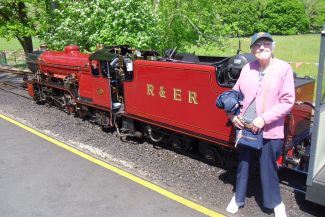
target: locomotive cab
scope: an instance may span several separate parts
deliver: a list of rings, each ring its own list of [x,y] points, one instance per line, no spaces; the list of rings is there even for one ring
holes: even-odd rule
[[[117,54],[114,54],[104,49],[101,49],[92,54],[89,58],[89,72],[82,73],[80,80],[80,89],[79,91],[80,95],[80,99],[101,107],[112,109],[119,108],[121,104],[120,102],[119,91],[120,81],[116,71],[116,67],[118,56]]]
[[[107,46],[98,50],[89,57],[89,72],[82,73],[80,80],[80,99],[102,107],[109,108],[109,110],[118,110],[124,103],[124,81],[133,81],[133,60],[140,58],[146,58],[157,55],[158,53],[151,51],[138,51],[126,45],[120,45],[118,46]]]

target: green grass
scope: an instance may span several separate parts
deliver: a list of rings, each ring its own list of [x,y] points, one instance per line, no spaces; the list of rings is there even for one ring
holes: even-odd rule
[[[307,35],[281,36],[273,36],[275,43],[275,48],[274,53],[276,58],[282,59],[290,63],[294,72],[300,77],[308,76],[317,79],[320,47],[320,34],[309,34]],[[206,47],[191,47],[186,50],[190,52],[194,52],[198,55],[219,56],[230,56],[235,55],[238,48],[238,38],[232,38],[227,41],[226,49],[222,50],[218,49],[212,46]],[[249,38],[241,38],[241,47],[242,53],[249,53],[250,49],[249,47],[251,39]],[[322,93],[325,94],[325,77],[323,81]]]
[[[0,51],[23,51],[23,49],[22,47],[17,39],[13,39],[9,40],[9,41],[3,38],[0,38]],[[36,49],[40,47],[41,41],[39,39],[35,38],[33,38],[33,45],[34,49]]]
[[[294,71],[300,76],[309,76],[315,78],[317,74],[318,70],[317,64],[319,61],[320,37],[320,34],[315,35],[310,34],[306,35],[282,36],[273,36],[276,45],[274,53],[277,58],[282,59],[290,63]],[[187,49],[187,51],[194,52],[199,55],[224,56],[230,56],[235,55],[238,48],[238,38],[232,38],[228,40],[225,50],[221,50],[216,48],[212,46],[206,47],[192,47]],[[250,38],[241,38],[241,49],[243,53],[250,52]],[[302,63],[300,67],[298,63]]]
[[[6,60],[7,64],[12,65],[16,67],[22,68],[26,68],[26,62],[24,52],[22,47],[18,40],[16,39],[7,40],[3,38],[0,38],[0,52],[5,52],[6,56]],[[41,42],[38,38],[33,38],[33,46],[35,51],[40,46]],[[4,59],[0,57],[0,63],[5,63]]]

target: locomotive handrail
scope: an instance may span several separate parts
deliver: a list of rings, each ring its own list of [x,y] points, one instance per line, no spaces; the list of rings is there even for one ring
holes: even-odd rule
[[[216,62],[211,63],[211,65],[216,65],[218,68],[218,64],[219,65],[225,62],[231,58],[232,57],[226,57],[226,58]]]

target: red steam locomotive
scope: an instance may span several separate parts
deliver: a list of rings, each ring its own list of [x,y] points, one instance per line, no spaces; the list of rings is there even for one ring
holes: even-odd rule
[[[206,159],[214,161],[225,161],[225,150],[234,150],[234,142],[235,136],[233,127],[229,123],[225,113],[216,107],[215,103],[217,96],[234,85],[243,66],[255,58],[250,54],[240,54],[230,57],[219,57],[201,56],[185,53],[178,53],[173,49],[167,51],[164,57],[160,57],[158,53],[153,51],[140,51],[125,45],[104,47],[91,54],[80,53],[78,46],[69,44],[62,52],[47,51],[42,49],[31,54],[29,65],[34,74],[33,78],[28,81],[28,93],[38,102],[44,102],[56,105],[69,113],[73,113],[83,118],[91,118],[104,128],[115,128],[120,138],[133,137],[146,137],[155,142],[162,142],[170,144],[174,148],[186,150],[197,148]],[[286,140],[282,158],[278,160],[279,165],[306,172],[308,165],[310,142],[310,127],[312,119],[312,106],[309,102],[313,101],[314,80],[309,78],[301,78],[295,77],[296,98],[297,102],[287,119],[286,128]]]

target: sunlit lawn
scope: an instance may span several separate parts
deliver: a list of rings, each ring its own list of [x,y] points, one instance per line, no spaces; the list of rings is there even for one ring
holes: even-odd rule
[[[284,36],[273,36],[276,46],[274,53],[276,57],[284,60],[290,63],[293,69],[299,76],[303,76],[307,75],[315,78],[317,74],[318,69],[317,64],[319,61],[320,37],[320,34],[316,35],[306,35]],[[235,55],[238,48],[238,38],[231,38],[228,42],[227,48],[223,51],[212,46],[206,47],[199,47],[201,48],[193,47],[189,48],[188,51],[203,55],[215,55],[228,56]],[[249,46],[251,38],[241,38],[241,48],[242,52],[250,52]]]
[[[22,67],[22,68],[26,67],[26,63],[24,54],[22,46],[20,44],[17,39],[13,39],[9,40],[9,41],[3,38],[0,38],[0,52],[5,52],[6,54],[6,60],[7,64],[14,65],[17,67]],[[39,39],[35,38],[33,38],[33,46],[35,51],[40,46],[41,42]],[[0,59],[0,63],[3,63],[4,59]]]
[[[320,47],[320,34],[310,34],[306,35],[284,36],[273,36],[276,46],[274,52],[276,57],[284,60],[290,63],[293,69],[297,74],[300,77],[308,76],[317,79],[319,57]],[[217,49],[213,46],[205,47],[193,47],[186,49],[190,52],[194,52],[201,55],[210,55],[231,56],[236,54],[238,47],[238,38],[232,38],[228,40],[227,49],[223,50]],[[241,38],[241,48],[242,52],[250,52],[249,46],[251,38]],[[325,78],[323,81],[323,94],[325,91]]]
[[[17,39],[13,39],[9,40],[9,41],[3,38],[0,38],[0,51],[23,51],[23,49],[21,45],[20,44]],[[41,41],[39,39],[35,38],[33,38],[33,45],[34,49],[37,49],[41,43]]]

